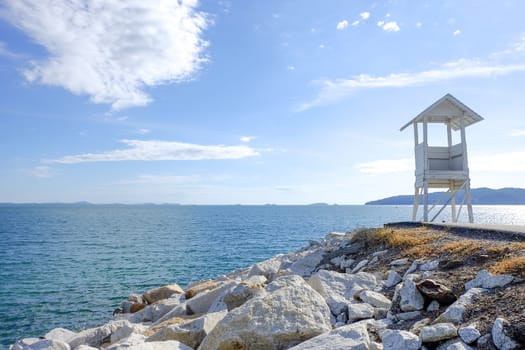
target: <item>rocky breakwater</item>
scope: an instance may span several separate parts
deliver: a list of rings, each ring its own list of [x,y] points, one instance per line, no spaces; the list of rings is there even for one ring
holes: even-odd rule
[[[20,339],[10,350],[37,349],[84,350],[99,349],[116,350],[197,349],[201,350],[232,349],[432,349],[447,350],[470,349],[525,349],[525,244],[520,242],[488,241],[460,237],[424,228],[412,229],[386,228],[329,234],[322,242],[314,242],[299,251],[280,255],[215,279],[191,284],[184,290],[176,284],[167,285],[139,295],[131,295],[114,314],[113,320],[99,327],[75,332],[59,328],[51,331],[41,338]]]

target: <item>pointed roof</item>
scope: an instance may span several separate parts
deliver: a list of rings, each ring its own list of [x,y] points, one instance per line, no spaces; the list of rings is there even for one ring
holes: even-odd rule
[[[417,123],[421,123],[425,121],[432,123],[446,123],[450,120],[451,127],[455,130],[459,130],[461,126],[461,118],[464,118],[464,126],[466,127],[475,123],[484,120],[481,116],[450,94],[448,93],[430,106],[402,127],[399,131],[402,131],[411,124]]]

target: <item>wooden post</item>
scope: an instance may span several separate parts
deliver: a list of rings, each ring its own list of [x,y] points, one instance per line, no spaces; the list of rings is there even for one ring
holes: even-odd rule
[[[423,126],[424,160],[423,186],[424,204],[424,208],[423,221],[428,223],[428,172],[429,168],[428,149],[428,123],[426,117],[423,122]]]

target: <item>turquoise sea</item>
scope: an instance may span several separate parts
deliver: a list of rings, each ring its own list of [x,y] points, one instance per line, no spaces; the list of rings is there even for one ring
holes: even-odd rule
[[[111,318],[112,311],[131,293],[139,293],[156,286],[175,282],[183,286],[192,281],[209,278],[306,245],[308,241],[321,239],[330,231],[349,231],[359,227],[378,227],[387,222],[410,220],[411,206],[344,206],[330,205],[308,206],[197,206],[162,205],[0,205],[0,349],[22,337],[39,336],[58,326],[76,330],[99,325]],[[488,223],[525,225],[525,206],[475,206],[476,223]]]

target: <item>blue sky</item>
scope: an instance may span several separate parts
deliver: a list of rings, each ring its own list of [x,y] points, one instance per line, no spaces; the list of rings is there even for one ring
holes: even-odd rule
[[[413,191],[414,171],[412,131],[398,129],[441,96],[451,93],[486,119],[467,129],[472,187],[525,187],[525,3],[521,1],[250,1],[51,1],[5,0],[0,7],[0,202],[90,201],[96,203],[139,203],[143,202],[197,204],[304,204],[318,202],[353,204]]]

